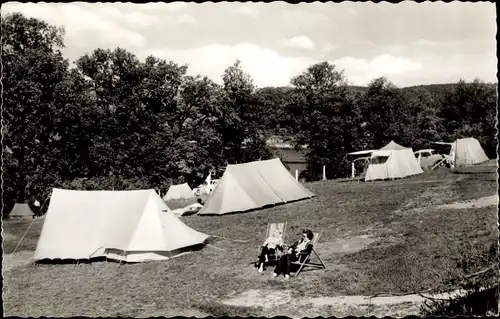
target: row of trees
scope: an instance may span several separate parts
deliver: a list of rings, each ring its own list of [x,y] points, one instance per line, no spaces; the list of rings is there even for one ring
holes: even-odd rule
[[[106,188],[153,187],[165,190],[171,182],[199,183],[210,170],[219,172],[228,164],[268,158],[273,155],[264,142],[271,135],[283,135],[296,145],[309,144],[307,177],[314,180],[320,173],[318,166],[327,165],[330,178],[345,175],[347,166],[345,156],[347,152],[368,148],[378,148],[391,140],[416,148],[423,147],[431,140],[450,140],[463,136],[474,136],[482,142],[490,156],[495,154],[495,87],[478,81],[471,83],[460,82],[451,90],[437,94],[425,88],[397,88],[384,78],[376,79],[366,88],[352,88],[341,70],[326,62],[313,65],[291,80],[291,87],[257,89],[238,61],[226,69],[220,85],[205,77],[187,75],[187,66],[149,56],[143,63],[133,54],[123,49],[107,50],[99,49],[78,59],[72,68],[62,54],[64,30],[17,13],[2,17],[3,107],[3,157],[4,203],[10,206],[13,202],[45,197],[53,186]]]

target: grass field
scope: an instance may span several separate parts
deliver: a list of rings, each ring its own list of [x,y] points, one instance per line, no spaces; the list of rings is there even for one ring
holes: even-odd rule
[[[497,206],[457,208],[442,205],[476,199],[497,194],[496,174],[454,174],[444,168],[427,173],[402,180],[369,183],[324,181],[305,185],[318,196],[312,199],[247,213],[222,216],[190,216],[181,218],[188,226],[214,236],[202,250],[167,261],[138,264],[126,264],[99,262],[89,264],[35,265],[29,262],[38,240],[44,219],[36,220],[15,254],[11,254],[32,221],[5,221],[3,227],[4,269],[4,308],[6,316],[127,316],[136,317],[165,316],[266,316],[285,315],[291,317],[393,315],[411,314],[405,305],[366,312],[367,307],[337,306],[314,303],[319,298],[353,295],[369,295],[381,292],[402,293],[427,289],[440,289],[446,279],[460,272],[456,265],[462,255],[488,246],[497,241]],[[288,221],[287,241],[293,241],[304,227],[323,233],[316,248],[328,268],[324,270],[305,271],[297,278],[286,281],[281,277],[271,279],[271,268],[260,275],[250,263],[255,260],[258,246],[264,239],[267,222]],[[237,297],[255,300],[267,291],[267,296],[260,303],[232,304],[224,301]]]

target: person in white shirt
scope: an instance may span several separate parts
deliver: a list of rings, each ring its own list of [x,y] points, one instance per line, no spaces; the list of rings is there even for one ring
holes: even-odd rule
[[[276,277],[282,273],[283,273],[286,279],[290,279],[290,273],[291,263],[300,259],[300,257],[308,254],[312,248],[312,240],[314,235],[311,230],[302,230],[302,238],[290,246],[286,253],[280,259],[273,273],[273,277]]]
[[[275,254],[277,249],[281,249],[283,245],[282,233],[277,229],[265,240],[262,246],[261,252],[259,256],[258,271],[261,272],[265,270],[265,264],[268,260],[268,255]]]

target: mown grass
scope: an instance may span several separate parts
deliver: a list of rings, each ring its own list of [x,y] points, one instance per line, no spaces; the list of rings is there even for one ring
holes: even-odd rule
[[[408,292],[431,288],[438,289],[446,277],[458,271],[455,259],[472,245],[487,245],[496,241],[497,207],[460,210],[437,210],[437,205],[497,194],[496,181],[477,175],[453,174],[443,168],[428,173],[402,180],[366,183],[342,183],[327,180],[305,185],[318,195],[313,199],[242,214],[219,216],[191,216],[181,218],[188,226],[214,236],[210,244],[200,251],[164,262],[138,264],[98,263],[74,265],[27,265],[4,273],[4,303],[7,316],[166,316],[172,315],[261,316],[285,315],[295,317],[328,315],[328,310],[299,307],[294,303],[273,308],[228,306],[221,303],[229,294],[254,289],[293,291],[294,300],[324,296],[370,294],[381,292]],[[270,270],[260,275],[250,263],[255,260],[258,245],[264,240],[267,222],[288,221],[286,240],[293,241],[304,227],[323,234],[316,248],[329,269],[316,271],[305,271],[297,278],[287,281],[271,278]],[[31,221],[14,223],[7,221],[4,225],[4,253],[10,253]],[[371,235],[373,243],[361,249],[343,251],[337,248],[340,239],[347,242],[362,235]],[[35,249],[43,220],[37,220],[17,251]]]

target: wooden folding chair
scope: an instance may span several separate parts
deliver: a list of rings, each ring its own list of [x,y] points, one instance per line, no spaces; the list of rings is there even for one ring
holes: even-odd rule
[[[281,233],[282,239],[284,243],[287,222],[283,222],[281,223],[269,223],[267,226],[267,230],[265,239],[266,239],[272,235],[270,234],[273,234],[275,230],[279,230]],[[275,253],[276,254],[269,254],[267,263],[274,262],[274,263],[278,261],[280,257],[279,255]],[[260,255],[261,251],[261,247],[258,248],[258,254],[256,255]],[[258,262],[257,260],[256,265]]]
[[[293,262],[290,264],[296,265],[300,266],[298,270],[293,277],[297,277],[300,273],[304,267],[311,267],[315,269],[326,269],[326,266],[316,251],[314,247],[315,247],[318,241],[321,236],[321,233],[317,233],[313,238],[312,244],[308,247],[307,251],[304,255],[299,253],[299,261]],[[319,261],[319,263],[315,263],[311,262],[311,259],[313,252]]]

